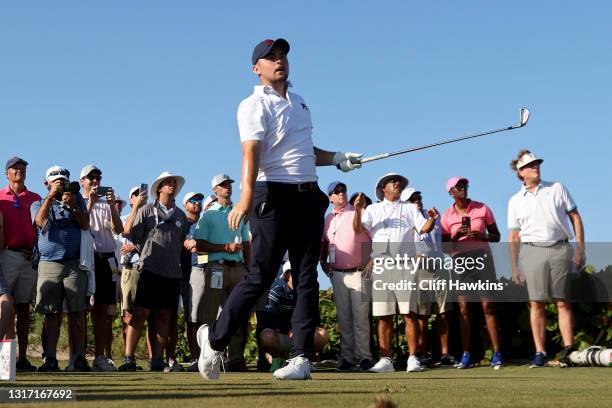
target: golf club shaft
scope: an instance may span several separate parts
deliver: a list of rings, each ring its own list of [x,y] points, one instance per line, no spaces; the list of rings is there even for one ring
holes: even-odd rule
[[[389,157],[412,152],[427,149],[433,147],[456,142],[469,139],[480,137],[504,131],[516,129],[522,127],[519,125],[511,126],[499,129],[476,134],[457,138],[421,146],[412,148],[405,149],[393,152],[379,154],[379,155],[367,157],[362,159],[360,163],[365,163],[377,160],[384,159]]]

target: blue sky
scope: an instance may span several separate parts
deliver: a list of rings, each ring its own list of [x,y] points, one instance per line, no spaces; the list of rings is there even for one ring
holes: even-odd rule
[[[30,161],[28,186],[41,193],[45,168],[57,163],[77,174],[83,165],[93,162],[104,171],[104,185],[112,185],[125,197],[130,186],[152,181],[165,169],[187,176],[185,190],[210,191],[210,178],[221,171],[239,177],[241,156],[235,116],[238,103],[251,93],[257,79],[250,71],[251,48],[261,39],[283,37],[291,43],[291,77],[295,91],[304,97],[313,114],[315,144],[324,149],[362,152],[370,155],[515,124],[520,106],[529,106],[533,115],[527,128],[367,164],[359,171],[347,175],[330,168],[318,169],[322,187],[336,178],[347,182],[350,191],[361,190],[372,196],[377,177],[392,170],[406,175],[423,194],[425,203],[444,211],[451,203],[443,188],[448,177],[461,174],[471,180],[471,197],[490,205],[506,238],[506,200],[521,186],[507,164],[523,146],[544,158],[543,178],[564,182],[580,206],[588,241],[608,241],[612,214],[609,165],[611,122],[612,27],[609,23],[612,7],[609,2],[516,1],[382,1],[378,2],[324,1],[270,3],[236,2],[232,3],[139,1],[6,3],[0,6],[1,89],[0,98],[1,157],[17,154]]]

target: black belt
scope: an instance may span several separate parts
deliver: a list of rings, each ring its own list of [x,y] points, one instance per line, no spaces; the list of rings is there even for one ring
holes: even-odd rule
[[[221,265],[227,265],[232,267],[245,265],[242,263],[244,262],[229,260],[220,260],[216,261],[211,261],[211,263],[217,263]]]
[[[539,244],[541,243],[527,242],[521,242],[521,244],[537,247],[548,247],[556,245],[565,243],[569,243],[569,241],[570,240],[567,239],[563,240],[557,241],[548,246],[540,245]]]
[[[105,253],[95,252],[94,255],[99,258],[103,259],[107,259],[111,258],[115,256],[115,253],[113,252],[109,252]]]
[[[356,268],[341,269],[337,268],[333,268],[331,269],[335,272],[347,273],[356,272],[362,271],[363,268],[359,267],[355,267]]]
[[[290,183],[272,182],[264,182],[270,190],[282,191],[295,192],[312,192],[320,190],[317,182],[310,182],[295,184]]]
[[[32,251],[32,248],[20,247],[16,247],[6,246],[6,250],[17,252],[21,252],[24,250],[28,251]]]

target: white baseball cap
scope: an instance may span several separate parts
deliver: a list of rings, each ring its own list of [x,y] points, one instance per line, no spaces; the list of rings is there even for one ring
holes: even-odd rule
[[[223,173],[215,175],[212,179],[211,182],[212,189],[225,181],[229,180],[232,184],[235,181],[228,175]]]
[[[211,194],[206,197],[203,202],[202,207],[203,210],[207,210],[206,209],[210,203],[217,200],[217,198],[215,194]]]
[[[55,165],[47,169],[45,176],[46,180],[51,182],[56,180],[59,179],[69,180],[70,174],[70,172],[66,169],[58,165]]]
[[[84,178],[85,177],[91,173],[92,171],[96,171],[102,174],[102,171],[96,166],[91,164],[87,164],[89,165],[84,166],[81,171],[80,174],[80,179]]]
[[[196,192],[187,192],[183,198],[183,205],[184,205],[192,198],[196,196],[198,196],[202,199],[204,198],[204,194]]]
[[[157,178],[151,185],[149,192],[153,198],[153,199],[158,200],[158,189],[160,184],[166,179],[171,178],[175,178],[177,182],[177,185],[174,197],[178,196],[178,195],[183,186],[185,182],[184,177],[177,175],[167,171],[161,173]]]
[[[413,194],[418,193],[422,193],[414,188],[410,187],[409,188],[405,188],[402,192],[400,196],[400,201],[407,202]]]
[[[132,197],[134,194],[134,193],[138,191],[139,193],[140,186],[133,186],[129,191],[128,199]]]
[[[521,156],[521,157],[517,163],[517,169],[520,169],[525,166],[529,164],[537,161],[538,163],[542,163],[544,160],[537,157],[534,154],[530,153],[526,153]]]

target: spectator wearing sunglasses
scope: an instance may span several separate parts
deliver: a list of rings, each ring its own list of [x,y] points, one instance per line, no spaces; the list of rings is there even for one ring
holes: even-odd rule
[[[330,279],[333,287],[341,338],[341,348],[337,367],[337,371],[351,371],[357,368],[367,372],[372,366],[372,357],[370,349],[370,336],[369,305],[371,293],[371,280],[364,279],[363,271],[368,262],[371,249],[371,239],[365,231],[355,232],[353,226],[355,211],[354,207],[348,201],[346,184],[338,181],[334,181],[328,185],[327,192],[334,209],[325,218],[321,259],[321,266]]]
[[[446,190],[453,200],[453,204],[443,214],[441,222],[441,232],[442,242],[451,242],[450,249],[455,265],[467,265],[469,260],[477,262],[480,257],[485,267],[480,268],[476,267],[459,272],[456,267],[452,278],[467,282],[496,282],[496,275],[489,242],[499,242],[500,234],[492,211],[483,203],[468,198],[469,182],[467,178],[455,176],[450,178],[446,184]],[[463,351],[461,361],[456,368],[465,369],[475,366],[470,352],[471,332],[470,301],[481,301],[482,307],[493,349],[491,365],[495,370],[501,367],[503,363],[499,340],[498,327],[494,303],[489,292],[478,293],[473,291],[458,294],[459,317]]]
[[[236,232],[231,229],[228,222],[228,215],[234,207],[231,200],[233,179],[228,174],[219,174],[213,177],[211,184],[217,199],[207,211],[203,212],[199,222],[193,234],[193,238],[197,241],[197,251],[208,253],[208,263],[204,273],[204,283],[199,286],[204,288],[203,298],[205,302],[197,317],[210,326],[216,321],[219,308],[222,308],[236,285],[244,278],[251,251],[248,226],[247,222],[242,222]],[[228,366],[230,371],[246,371],[246,363],[243,357],[246,331],[246,321],[243,321],[232,337],[228,347]]]
[[[39,195],[28,190],[25,185],[28,162],[16,156],[11,158],[6,162],[5,173],[8,180],[8,185],[0,191],[0,212],[4,215],[3,242],[0,248],[0,263],[8,288],[8,294],[12,293],[17,315],[17,330],[19,349],[18,360],[16,366],[18,372],[29,372],[37,370],[29,362],[26,355],[30,320],[30,304],[35,298],[36,290],[37,274],[32,265],[31,261],[36,232],[32,222],[30,208],[32,203],[42,200]],[[12,318],[8,323],[7,331],[8,339],[15,338],[15,322]]]
[[[87,287],[87,272],[79,268],[81,233],[89,229],[89,217],[84,200],[78,191],[72,192],[67,189],[71,172],[61,166],[53,166],[46,171],[45,182],[48,192],[46,198],[32,204],[31,212],[37,231],[36,258],[38,258],[38,276],[36,294],[36,311],[45,315],[46,343],[44,364],[38,368],[38,372],[50,372],[59,371],[56,352],[62,318],[63,304],[65,299],[68,312],[68,330],[74,358],[73,371],[90,371],[89,366],[85,357],[86,324],[85,319]]]
[[[115,206],[115,197],[113,189],[109,188],[102,191],[101,185],[102,177],[102,171],[94,165],[87,165],[81,170],[80,179],[90,218],[90,230],[93,236],[94,246],[95,274],[95,290],[92,314],[94,329],[95,350],[94,371],[103,371],[108,372],[116,370],[111,354],[112,334],[112,324],[115,315],[117,299],[116,292],[116,284],[118,276],[118,261],[115,256],[115,243],[113,234],[120,235],[123,231],[123,224]]]

